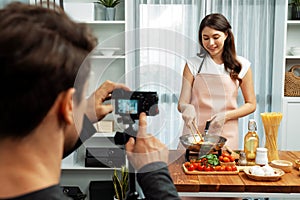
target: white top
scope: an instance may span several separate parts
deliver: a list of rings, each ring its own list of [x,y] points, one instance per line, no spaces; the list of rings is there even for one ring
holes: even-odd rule
[[[224,65],[225,64],[216,64],[209,54],[208,53],[203,63],[202,69],[201,69],[200,73],[213,74],[225,74],[229,75],[229,73],[225,70]],[[195,76],[197,75],[200,65],[203,59],[197,56],[196,56],[188,59],[187,62],[189,68],[192,74]],[[240,62],[242,67],[240,72],[239,74],[239,78],[242,79],[245,75],[250,67],[251,64],[250,61],[245,58],[241,56],[237,56],[237,60]]]

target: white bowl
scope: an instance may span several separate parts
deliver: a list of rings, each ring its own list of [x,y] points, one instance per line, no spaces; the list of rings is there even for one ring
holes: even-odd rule
[[[115,54],[116,52],[120,50],[120,48],[98,48],[100,49],[95,49],[94,52],[94,54],[100,54],[106,56],[111,56]]]
[[[290,50],[290,54],[294,56],[300,56],[300,47],[291,47]]]
[[[273,160],[272,162],[271,160],[271,165],[276,168],[282,169],[285,172],[291,172],[293,165],[293,163],[289,161],[285,160]]]

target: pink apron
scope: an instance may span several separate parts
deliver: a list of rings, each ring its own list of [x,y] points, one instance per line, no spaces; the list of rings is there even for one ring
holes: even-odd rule
[[[195,77],[193,84],[191,102],[190,102],[195,108],[197,115],[198,128],[203,134],[206,122],[206,121],[212,118],[215,114],[219,113],[223,113],[227,111],[237,109],[237,99],[239,83],[238,80],[232,80],[229,75],[223,74],[216,74],[200,73],[202,67],[205,59],[204,57],[199,68],[198,73]],[[239,138],[238,131],[238,119],[228,121],[218,130],[213,130],[213,132],[209,132],[209,134],[215,134],[220,135],[227,138],[226,145],[233,149],[238,149],[238,142]],[[183,134],[190,134],[191,132],[189,128],[188,129],[184,123]],[[181,143],[178,148],[180,149],[183,147]]]
[[[198,126],[199,129],[203,134],[206,122],[206,121],[216,114],[232,110],[237,108],[238,82],[231,79],[229,75],[221,74],[223,75],[216,74],[212,74],[198,73],[195,78],[192,90],[192,95],[191,104],[195,106],[195,109],[197,114]],[[227,138],[226,144],[233,149],[238,149],[238,119],[227,121],[222,128],[214,133],[210,132],[210,134],[217,134]]]

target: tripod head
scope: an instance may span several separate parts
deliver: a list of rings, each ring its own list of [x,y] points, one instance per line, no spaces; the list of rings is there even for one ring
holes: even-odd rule
[[[125,132],[116,132],[115,136],[114,137],[114,141],[116,145],[125,145],[128,141],[130,137],[136,138],[137,131],[133,129],[133,124],[135,124],[135,120],[131,120],[133,119],[129,116],[122,116],[119,118],[118,119],[119,124],[120,122],[124,124],[128,124],[130,126],[123,131]]]

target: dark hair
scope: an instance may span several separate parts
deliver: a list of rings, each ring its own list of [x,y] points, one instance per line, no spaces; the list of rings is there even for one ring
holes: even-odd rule
[[[2,94],[0,100],[0,137],[21,137],[25,136],[37,126],[44,118],[60,93],[74,87],[74,82],[76,78],[78,70],[86,57],[96,44],[96,39],[86,25],[73,22],[57,5],[54,11],[43,7],[18,3],[11,3],[0,11],[0,84]],[[82,88],[77,88],[74,97],[77,103],[81,101],[83,86],[79,86]],[[89,66],[80,72],[81,80],[86,81],[90,70]]]
[[[225,70],[230,73],[230,77],[235,80],[239,80],[241,83],[241,79],[238,76],[241,70],[241,65],[237,59],[235,45],[234,40],[234,36],[231,30],[231,26],[227,19],[221,14],[217,13],[212,14],[208,15],[201,21],[198,35],[200,44],[204,49],[202,41],[202,32],[205,27],[209,27],[216,30],[223,32],[228,35],[224,43],[224,49],[222,54],[222,58],[224,63]]]

